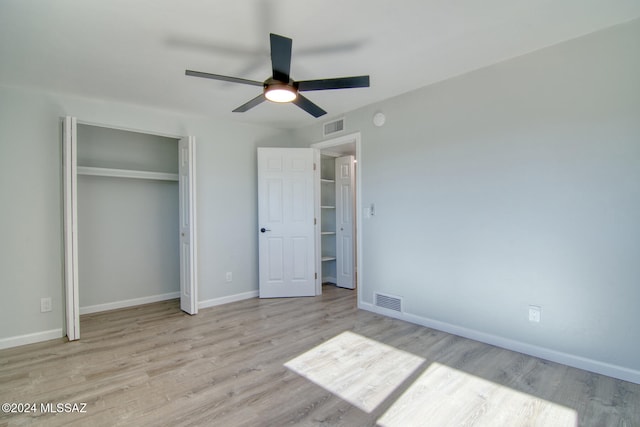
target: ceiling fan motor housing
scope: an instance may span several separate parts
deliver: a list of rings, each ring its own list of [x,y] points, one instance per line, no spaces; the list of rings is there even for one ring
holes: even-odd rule
[[[282,103],[290,102],[297,98],[298,94],[297,86],[294,81],[290,79],[288,83],[282,82],[269,77],[264,83],[264,96],[269,100],[273,102]]]

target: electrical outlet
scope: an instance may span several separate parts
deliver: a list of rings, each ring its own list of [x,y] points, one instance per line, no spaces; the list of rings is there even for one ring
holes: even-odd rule
[[[541,307],[532,305],[530,305],[529,308],[529,320],[530,322],[539,323],[541,320]]]
[[[40,305],[40,307],[41,313],[48,312],[52,311],[52,301],[50,297],[45,297],[47,298],[41,298]]]
[[[232,272],[227,272],[226,275],[226,282],[232,282]]]

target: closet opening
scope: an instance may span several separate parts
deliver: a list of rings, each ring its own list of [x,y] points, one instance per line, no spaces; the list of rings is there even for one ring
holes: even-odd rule
[[[357,289],[361,277],[358,273],[361,267],[360,235],[357,214],[360,210],[360,169],[358,163],[360,155],[360,134],[357,133],[311,145],[316,151],[316,162],[319,166],[316,170],[317,189],[316,206],[316,214],[319,226],[316,233],[316,250],[317,256],[316,269],[318,276],[316,287],[316,295],[322,294],[322,285],[331,285],[349,289]]]
[[[179,298],[179,284],[178,197],[178,139],[79,124],[77,152],[78,176],[78,259],[80,315],[170,299]]]
[[[195,248],[194,241],[195,214],[194,183],[188,167],[193,165],[194,155],[192,138],[183,139],[76,122],[72,117],[65,120],[65,279],[67,334],[70,340],[79,339],[79,315],[94,313],[172,299],[181,298],[181,308],[191,314],[197,313],[195,290]],[[186,298],[187,310],[182,306]]]

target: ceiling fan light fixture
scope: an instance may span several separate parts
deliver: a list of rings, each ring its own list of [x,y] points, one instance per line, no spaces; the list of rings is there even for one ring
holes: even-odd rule
[[[278,103],[285,103],[290,102],[296,99],[297,95],[297,90],[293,87],[289,85],[283,84],[274,84],[266,87],[264,93],[265,97],[270,101]]]
[[[198,77],[262,87],[263,93],[234,109],[233,112],[243,113],[257,106],[267,100],[278,103],[292,103],[309,114],[316,118],[327,114],[327,112],[298,92],[370,87],[370,79],[369,75],[298,81],[293,80],[290,75],[292,47],[292,39],[271,33],[270,37],[272,72],[272,76],[262,82],[258,81],[191,70],[186,70],[185,74],[189,76]]]

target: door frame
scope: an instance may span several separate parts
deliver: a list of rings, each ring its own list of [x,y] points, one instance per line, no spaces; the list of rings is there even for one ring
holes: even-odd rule
[[[84,125],[170,138],[177,140],[177,149],[179,149],[179,141],[183,139],[190,139],[194,148],[192,162],[192,176],[195,178],[195,140],[193,136],[178,135],[132,128],[103,123],[80,120],[73,116],[65,116],[60,118],[62,122],[63,176],[63,222],[65,226],[63,231],[64,249],[63,254],[65,270],[63,280],[63,290],[65,297],[65,308],[64,313],[67,337],[71,341],[80,339],[79,320],[80,316],[79,305],[78,267],[77,257],[78,253],[77,228],[77,156],[77,125]],[[196,313],[198,305],[197,297],[198,283],[197,279],[198,265],[196,245],[197,245],[196,200],[195,192],[196,184],[194,179],[189,187],[191,195],[189,202],[189,210],[192,214],[193,248],[193,258],[190,263],[191,284],[191,293],[196,299]],[[67,134],[67,130],[70,126],[73,130],[72,134]],[[69,145],[71,152],[66,151]],[[179,184],[177,191],[181,191]],[[175,232],[180,233],[179,228]]]
[[[356,284],[357,300],[360,301],[360,291],[362,287],[363,277],[363,267],[362,222],[362,193],[361,182],[362,166],[361,143],[361,132],[357,132],[312,144],[309,146],[314,149],[314,158],[317,165],[314,176],[315,198],[315,205],[314,209],[316,218],[320,218],[320,190],[321,186],[320,179],[320,156],[322,150],[330,151],[331,148],[347,144],[355,144],[355,159],[357,162],[355,178],[356,198],[356,203],[354,217],[356,232],[356,261],[354,271],[356,275]],[[321,271],[321,243],[320,226],[316,227],[316,271]],[[322,295],[322,278],[320,274],[316,281],[316,295]]]

